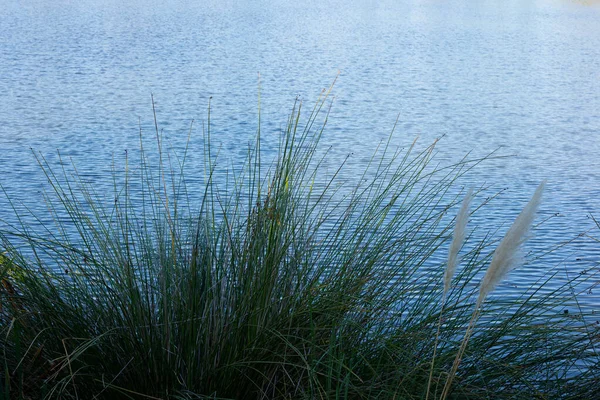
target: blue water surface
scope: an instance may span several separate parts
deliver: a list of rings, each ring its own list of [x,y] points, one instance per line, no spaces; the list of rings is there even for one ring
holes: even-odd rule
[[[59,165],[58,148],[64,163],[74,162],[95,188],[111,190],[110,169],[123,167],[125,150],[138,148],[140,127],[150,138],[154,133],[152,94],[161,130],[173,146],[182,148],[193,119],[194,125],[189,158],[201,176],[202,131],[207,128],[210,98],[212,135],[229,166],[242,159],[256,134],[260,96],[261,130],[266,149],[274,149],[296,98],[308,109],[337,76],[331,113],[321,144],[330,149],[332,165],[350,155],[346,168],[358,173],[379,142],[386,141],[398,117],[393,147],[407,147],[417,136],[424,147],[439,138],[437,160],[447,164],[458,161],[469,151],[475,158],[494,152],[512,157],[488,161],[460,181],[458,187],[490,187],[479,197],[504,192],[473,218],[476,227],[503,234],[543,178],[549,181],[538,221],[546,220],[528,247],[534,252],[561,242],[577,239],[545,261],[514,272],[503,291],[518,290],[554,267],[572,275],[599,269],[598,244],[579,235],[594,228],[590,213],[600,217],[600,8],[594,1],[524,0],[301,1],[273,0],[242,1],[212,0],[123,1],[109,0],[3,0],[0,17],[0,180],[11,197],[20,199],[34,209],[44,210],[41,191],[47,183],[30,150],[43,154],[51,165]],[[6,199],[2,199],[0,217],[13,221]],[[590,304],[600,307],[591,296]]]

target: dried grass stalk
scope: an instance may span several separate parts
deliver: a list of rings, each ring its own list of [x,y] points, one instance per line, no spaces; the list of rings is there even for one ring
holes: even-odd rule
[[[529,231],[540,203],[543,190],[545,186],[545,181],[543,181],[536,190],[532,198],[519,215],[509,230],[496,249],[491,262],[481,284],[476,307],[479,308],[489,293],[493,291],[499,282],[513,269],[522,261],[521,246],[527,238]]]
[[[440,400],[445,400],[449,393],[452,383],[457,371],[477,320],[481,311],[480,307],[487,296],[506,275],[511,270],[517,266],[522,258],[520,252],[521,246],[527,238],[529,231],[540,203],[543,190],[545,185],[545,181],[543,181],[536,190],[532,198],[519,215],[509,230],[496,249],[489,267],[481,283],[479,295],[475,309],[464,336],[450,372],[448,375]]]
[[[456,218],[455,227],[452,240],[449,251],[447,265],[444,276],[444,298],[446,297],[451,285],[451,281],[456,269],[458,257],[458,253],[462,246],[466,233],[466,226],[469,215],[469,207],[472,196],[472,189],[470,189],[464,199]]]

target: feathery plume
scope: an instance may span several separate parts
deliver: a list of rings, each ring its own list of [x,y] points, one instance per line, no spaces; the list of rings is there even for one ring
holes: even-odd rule
[[[479,308],[489,293],[493,291],[497,284],[503,279],[506,274],[518,265],[521,260],[520,249],[522,243],[526,240],[528,233],[541,199],[542,194],[546,181],[543,181],[536,190],[532,198],[519,215],[496,249],[489,267],[481,283],[479,294],[476,307]]]
[[[442,308],[438,322],[433,355],[431,363],[430,372],[427,387],[426,396],[426,400],[429,399],[431,383],[433,378],[433,373],[437,350],[442,320],[442,317],[447,294],[450,288],[451,281],[455,271],[457,263],[457,256],[464,240],[469,213],[469,207],[472,196],[472,189],[469,189],[463,201],[460,209],[456,217],[454,232],[448,255],[448,259],[446,269],[444,275],[444,289],[442,303]]]
[[[462,246],[466,232],[466,226],[469,214],[469,207],[472,196],[472,189],[469,189],[463,201],[460,209],[457,215],[454,229],[453,236],[448,255],[447,265],[444,276],[444,298],[445,298],[450,288],[452,278],[456,269],[458,252]]]
[[[521,259],[520,254],[520,247],[526,238],[538,207],[540,203],[542,193],[545,185],[545,181],[543,181],[536,190],[532,198],[519,215],[502,240],[496,249],[489,267],[481,283],[476,306],[453,364],[444,386],[440,400],[445,400],[448,395],[459,365],[470,338],[476,322],[481,312],[480,307],[487,296],[504,277],[509,271],[516,267]]]

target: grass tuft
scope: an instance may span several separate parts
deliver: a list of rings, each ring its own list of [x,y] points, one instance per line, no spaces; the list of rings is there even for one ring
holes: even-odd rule
[[[462,266],[452,286],[442,285],[444,264],[437,255],[446,252],[454,226],[445,216],[457,203],[454,187],[462,176],[485,159],[467,159],[446,167],[434,166],[435,143],[423,149],[393,150],[387,142],[377,150],[359,180],[345,178],[345,165],[329,174],[329,158],[319,145],[329,111],[326,93],[307,114],[299,102],[293,107],[274,161],[265,161],[259,134],[242,167],[223,173],[211,137],[210,113],[204,136],[204,169],[191,175],[185,164],[193,142],[178,156],[167,148],[155,114],[154,150],[148,150],[148,140],[140,133],[140,151],[126,155],[124,171],[113,171],[113,194],[100,193],[76,169],[52,168],[42,155],[35,156],[49,183],[48,215],[28,214],[15,204],[19,225],[4,223],[0,230],[0,341],[1,345],[0,398],[9,399],[416,399],[431,395],[438,399],[469,323],[476,293],[475,279],[491,261],[493,240],[466,238]],[[555,310],[571,301],[582,281],[577,279],[553,290],[543,285],[529,288],[518,301],[489,300],[447,395],[454,398],[582,398],[598,380],[597,339],[589,325]],[[438,304],[444,298],[443,316]]]

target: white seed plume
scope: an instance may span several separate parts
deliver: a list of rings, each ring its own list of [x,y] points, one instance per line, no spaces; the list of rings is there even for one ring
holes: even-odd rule
[[[519,215],[494,252],[490,265],[481,283],[479,294],[476,307],[479,308],[487,296],[505,276],[505,275],[519,264],[521,260],[520,248],[526,239],[540,202],[545,183],[544,180],[536,190],[532,198]]]
[[[466,233],[466,226],[469,215],[469,207],[472,196],[472,189],[470,189],[463,200],[461,207],[457,215],[454,229],[453,236],[448,255],[447,265],[444,276],[444,297],[446,296],[450,288],[452,278],[456,270],[458,253],[462,246]]]

